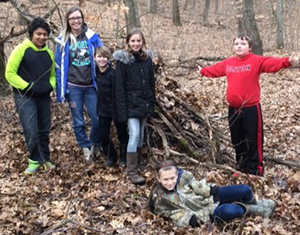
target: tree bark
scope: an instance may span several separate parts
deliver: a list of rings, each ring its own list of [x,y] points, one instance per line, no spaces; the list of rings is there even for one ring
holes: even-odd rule
[[[242,4],[241,6],[237,6],[240,12],[241,17],[238,18],[239,33],[246,32],[250,34],[253,38],[253,45],[252,52],[256,54],[262,55],[263,53],[263,47],[262,42],[257,26],[255,18],[255,15],[253,7],[253,0],[242,0],[242,2],[238,1],[238,4]]]
[[[203,21],[204,23],[207,22],[208,15],[210,6],[210,0],[205,0],[205,4],[203,17]]]
[[[182,26],[180,15],[179,2],[178,0],[173,0],[173,24],[176,26]]]
[[[4,43],[1,42],[3,41],[0,41],[0,83],[1,95],[6,95],[4,91],[6,91],[8,87],[8,84],[5,79],[5,60],[4,47]],[[1,37],[0,39],[1,40]]]
[[[153,13],[157,13],[157,0],[151,0],[150,5],[150,12]]]
[[[277,48],[279,49],[284,47],[283,29],[283,0],[277,0],[277,10],[276,14],[277,26]]]
[[[128,13],[125,14],[126,22],[127,33],[128,32],[133,28],[136,27],[141,27],[141,25],[139,17],[139,12],[137,2],[136,0],[124,0],[124,3],[129,9]]]
[[[215,13],[217,13],[219,8],[219,0],[215,0]]]

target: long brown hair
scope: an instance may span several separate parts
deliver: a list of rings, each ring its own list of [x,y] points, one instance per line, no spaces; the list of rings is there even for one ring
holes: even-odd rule
[[[130,39],[132,36],[137,34],[141,36],[142,40],[142,46],[140,54],[140,57],[144,60],[145,60],[149,57],[148,56],[146,45],[146,41],[144,35],[140,29],[138,28],[132,28],[128,33],[126,39],[126,50],[128,54],[132,54],[131,48],[129,47],[129,43]]]

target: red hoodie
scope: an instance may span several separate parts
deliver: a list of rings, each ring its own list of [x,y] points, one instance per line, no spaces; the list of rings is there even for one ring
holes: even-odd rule
[[[287,68],[291,67],[288,57],[284,58],[265,57],[251,53],[244,58],[232,57],[227,59],[212,66],[208,67],[204,67],[200,72],[205,76],[214,78],[218,77],[227,76],[228,85],[227,90],[227,100],[230,106],[237,108],[244,107],[254,106],[260,102],[260,87],[259,80],[260,74],[264,72],[267,73],[277,72],[283,68]]]

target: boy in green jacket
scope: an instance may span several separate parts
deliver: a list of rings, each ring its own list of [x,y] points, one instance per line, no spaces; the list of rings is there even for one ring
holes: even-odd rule
[[[23,129],[26,144],[30,155],[28,168],[25,170],[25,174],[34,174],[43,165],[46,170],[56,168],[50,159],[49,142],[49,137],[51,122],[51,100],[50,93],[55,88],[56,84],[55,65],[53,52],[49,49],[45,43],[49,36],[51,30],[47,22],[43,19],[39,17],[33,20],[28,27],[29,39],[26,39],[13,50],[8,61],[5,75],[8,82],[12,85],[16,107]]]

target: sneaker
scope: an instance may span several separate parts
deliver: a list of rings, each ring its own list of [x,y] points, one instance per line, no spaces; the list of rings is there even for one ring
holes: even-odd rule
[[[30,159],[28,160],[29,162],[29,164],[27,168],[24,173],[27,175],[32,175],[36,173],[40,167],[41,166],[39,162],[38,161],[34,161]]]
[[[86,161],[86,162],[90,164],[94,162],[91,151],[89,148],[85,147],[81,148],[83,149],[83,157]]]
[[[50,161],[46,161],[43,166],[44,166],[45,171],[50,171],[55,169],[57,167]]]

